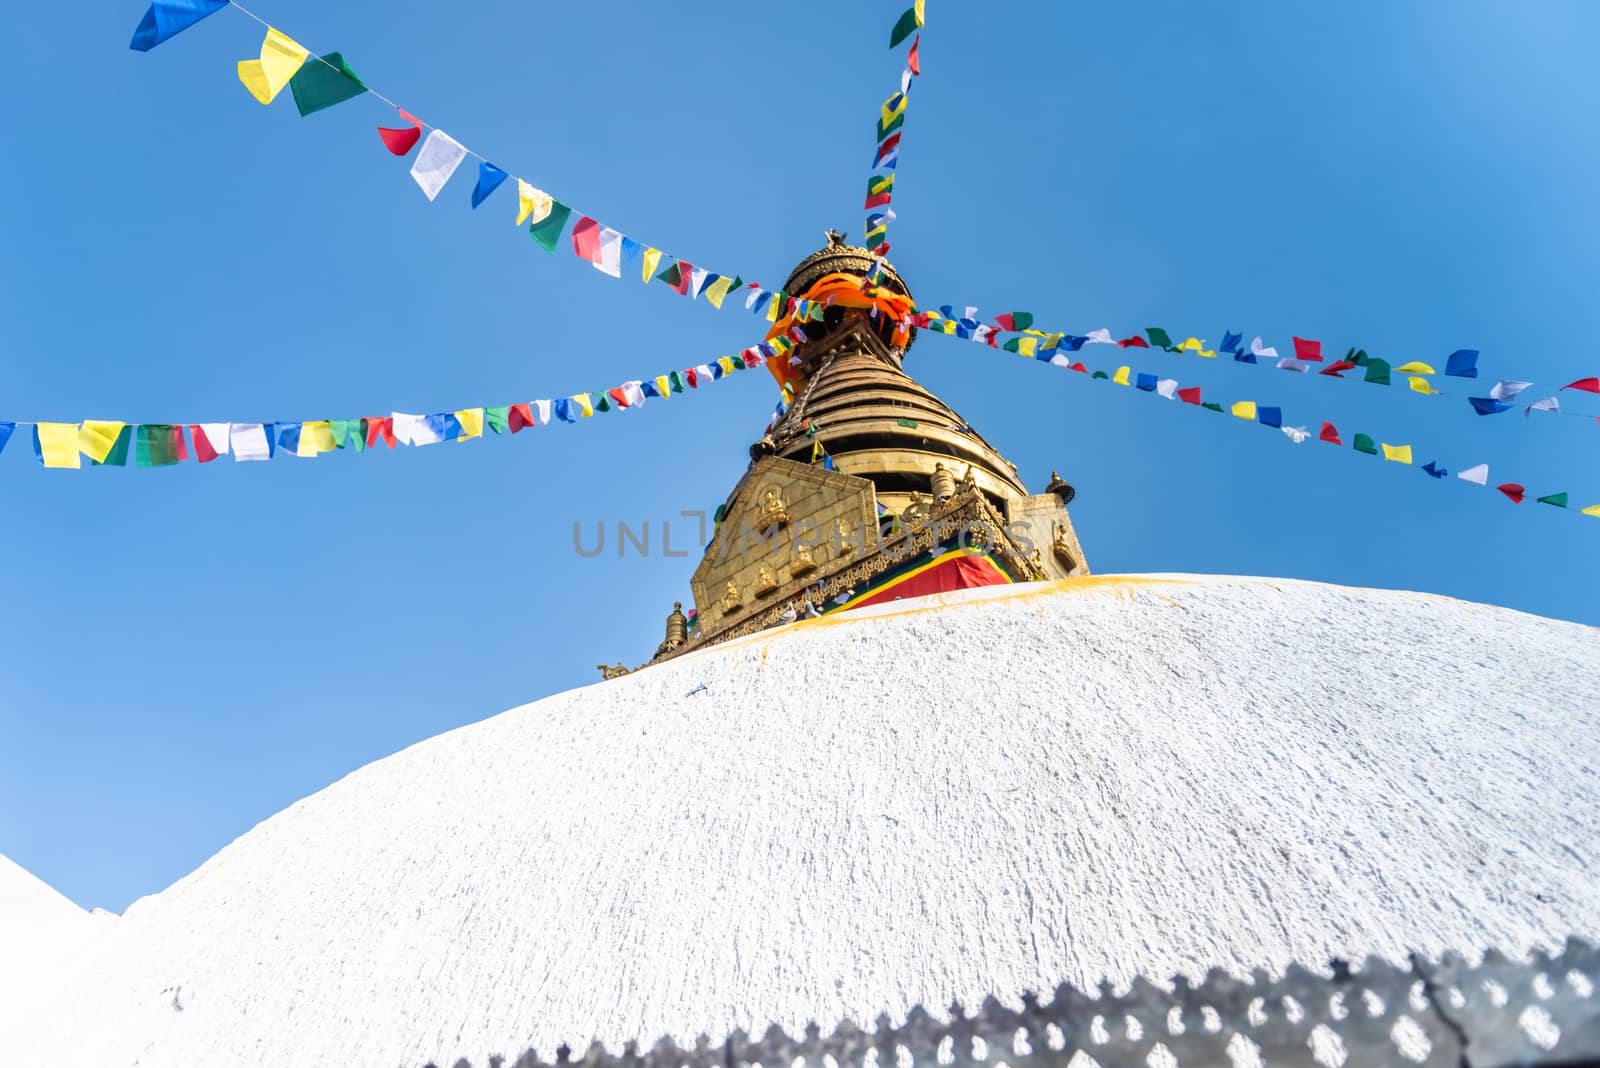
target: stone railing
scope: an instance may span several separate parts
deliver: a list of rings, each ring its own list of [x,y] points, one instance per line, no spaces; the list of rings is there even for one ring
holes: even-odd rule
[[[615,1055],[596,1044],[577,1057],[565,1045],[555,1052],[555,1068],[911,1068],[943,1066],[1010,1068],[1116,1068],[1276,1065],[1334,1068],[1376,1065],[1485,1068],[1518,1065],[1600,1065],[1600,951],[1574,938],[1560,954],[1514,962],[1492,951],[1473,967],[1451,953],[1434,964],[1414,957],[1403,969],[1374,958],[1357,968],[1335,961],[1329,978],[1294,965],[1278,980],[1259,970],[1246,982],[1213,969],[1198,986],[1178,977],[1170,991],[1139,978],[1120,996],[1107,983],[1093,996],[1063,984],[1047,1003],[1027,994],[1016,1011],[990,997],[973,1016],[953,1005],[947,1023],[936,1020],[919,1006],[898,1027],[884,1016],[869,1033],[846,1021],[825,1037],[814,1024],[796,1039],[774,1026],[757,1039],[738,1031],[715,1046],[703,1037],[686,1049],[665,1038],[646,1051],[631,1042]],[[514,1058],[490,1056],[486,1068],[551,1068],[532,1049]],[[474,1068],[465,1058],[432,1068]]]

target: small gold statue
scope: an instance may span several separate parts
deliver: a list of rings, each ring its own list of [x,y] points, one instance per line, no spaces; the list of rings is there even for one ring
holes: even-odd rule
[[[595,665],[601,672],[604,680],[611,680],[630,673],[630,670],[620,662],[614,666],[609,666],[602,664]]]
[[[764,564],[759,567],[757,582],[754,590],[755,596],[763,596],[772,592],[777,589],[779,584],[775,574],[770,566]]]
[[[743,605],[741,596],[735,583],[731,580],[726,583],[725,591],[721,601],[722,608],[725,613],[731,613],[739,611]]]
[[[816,570],[817,565],[814,561],[809,547],[800,544],[796,549],[794,561],[792,562],[790,570],[793,577],[799,577]]]
[[[1053,554],[1069,573],[1076,567],[1076,562],[1072,552],[1072,547],[1067,535],[1066,527],[1058,521],[1054,526],[1054,533],[1052,545]]]
[[[837,542],[839,555],[843,556],[853,553],[856,548],[855,542],[849,540],[850,536],[850,529],[847,521],[841,518],[836,523]]]
[[[788,524],[789,518],[785,504],[779,491],[774,488],[768,488],[765,492],[760,513],[760,529],[766,529],[774,526],[781,528]]]

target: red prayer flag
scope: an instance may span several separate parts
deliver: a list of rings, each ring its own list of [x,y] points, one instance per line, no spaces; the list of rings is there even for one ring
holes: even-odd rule
[[[758,353],[752,349],[747,349],[742,354],[745,366],[752,369],[760,365],[761,359]]]
[[[1013,313],[1006,313],[995,317],[994,321],[1004,330],[1013,332],[1017,330]]]
[[[679,280],[677,284],[668,284],[681,295],[688,295],[692,284],[693,265],[686,261],[678,260],[677,264],[679,275]]]
[[[1588,392],[1600,394],[1600,377],[1592,377],[1581,379],[1560,388],[1563,389],[1575,389]]]
[[[1506,483],[1498,486],[1497,489],[1513,502],[1519,504],[1523,502],[1526,490],[1524,486],[1514,483]]]
[[[1177,397],[1183,402],[1195,405],[1201,404],[1201,389],[1198,387],[1189,387],[1177,390]]]
[[[1356,365],[1343,360],[1339,360],[1317,373],[1325,376],[1329,376],[1342,379],[1342,374],[1341,372],[1354,369]]]
[[[511,404],[508,414],[508,423],[510,430],[514,434],[525,428],[537,426],[529,403]]]
[[[394,448],[396,444],[392,417],[383,417],[368,419],[367,436],[367,446],[374,449],[378,441],[382,440],[388,448]]]
[[[1292,337],[1296,358],[1303,361],[1316,362],[1322,362],[1320,341]]]
[[[1082,373],[1089,373],[1086,367],[1081,361],[1072,364],[1068,369],[1071,371]]]
[[[625,390],[621,387],[614,387],[607,391],[610,398],[617,403],[620,408],[628,408],[630,405],[627,399]]]
[[[378,128],[378,132],[386,147],[392,154],[403,157],[408,154],[421,138],[422,121],[404,110],[396,108],[401,117],[412,125],[405,128]]]
[[[920,42],[920,33],[914,37],[913,43],[908,54],[908,68],[914,76],[920,76],[920,63],[918,47]]]
[[[209,441],[201,426],[194,424],[189,424],[189,430],[194,442],[195,452],[198,462],[205,463],[212,461],[219,455],[217,451]]]
[[[598,222],[586,216],[581,216],[572,231],[572,241],[575,253],[578,257],[593,263],[600,263],[599,231]]]
[[[882,162],[885,156],[896,148],[901,139],[901,132],[897,131],[886,138],[879,144],[875,160],[874,166]]]
[[[1132,337],[1118,341],[1117,345],[1122,348],[1136,347],[1143,348],[1148,348],[1149,346],[1146,340],[1141,336],[1136,335]]]
[[[1323,421],[1318,439],[1322,441],[1342,446],[1342,442],[1335,426],[1330,422]]]
[[[186,444],[183,424],[172,426],[172,433],[174,441],[174,449],[177,460],[182,461],[189,459],[189,454]]]
[[[698,384],[697,373],[694,368],[688,368],[683,372],[685,380],[691,388],[697,388]]]
[[[886,206],[891,203],[891,195],[888,191],[880,194],[870,195],[866,198],[864,205],[864,209],[871,209],[877,207]]]

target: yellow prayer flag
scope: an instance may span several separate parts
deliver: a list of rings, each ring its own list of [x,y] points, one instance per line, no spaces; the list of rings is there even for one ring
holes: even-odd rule
[[[78,436],[78,447],[80,452],[98,463],[104,463],[115,444],[125,424],[121,422],[111,421],[86,420],[81,425]]]
[[[79,434],[81,429],[78,424],[55,423],[38,423],[35,429],[44,466],[48,468],[80,468]]]
[[[1398,373],[1431,375],[1436,373],[1435,369],[1423,362],[1419,361],[1411,361],[1394,368],[1394,371]]]
[[[1408,464],[1412,464],[1412,451],[1410,445],[1394,446],[1385,443],[1381,445],[1384,457],[1386,461]]]
[[[1591,517],[1600,518],[1600,503],[1581,510],[1580,514]]]
[[[663,375],[656,377],[654,381],[661,398],[665,399],[670,396],[672,392],[669,376]]]
[[[1130,384],[1130,376],[1131,368],[1127,366],[1123,366],[1118,369],[1113,376],[1112,381],[1120,385],[1126,386]]]
[[[259,59],[240,61],[237,65],[239,79],[261,104],[270,104],[277,94],[287,85],[309,56],[309,51],[270,26],[262,44]]]
[[[591,417],[594,413],[593,405],[589,394],[584,394],[574,395],[569,399],[579,407],[581,417]]]
[[[323,452],[334,451],[337,446],[332,433],[330,421],[302,422],[296,452],[297,457],[313,457]]]
[[[914,0],[914,4],[915,20],[918,27],[925,27],[925,0]]]
[[[644,283],[648,284],[655,275],[662,253],[660,249],[648,248],[643,252],[642,263],[642,275]]]
[[[765,319],[770,322],[776,322],[784,308],[786,302],[780,299],[780,295],[775,293],[768,302]]]
[[[1436,393],[1431,384],[1426,378],[1413,375],[1409,379],[1410,388],[1414,391],[1427,395],[1431,395]]]
[[[731,356],[725,356],[720,358],[716,361],[726,374],[732,374],[739,368],[735,361]]]
[[[536,224],[544,220],[550,213],[553,207],[553,198],[522,179],[518,179],[518,215],[516,224],[520,226],[531,218],[532,223]]]
[[[1035,357],[1038,343],[1038,338],[1024,336],[1017,339],[1018,343],[1017,353],[1021,356],[1030,358]]]
[[[1233,404],[1230,413],[1239,418],[1254,421],[1257,417],[1257,406],[1255,401],[1241,401]]]
[[[484,420],[484,409],[480,407],[471,409],[460,410],[453,413],[460,424],[462,428],[459,440],[481,437],[483,432]]]
[[[732,287],[734,279],[727,277],[720,277],[706,287],[703,294],[712,305],[719,309]]]

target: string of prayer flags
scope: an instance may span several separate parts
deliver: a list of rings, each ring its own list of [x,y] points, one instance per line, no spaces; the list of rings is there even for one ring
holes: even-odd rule
[[[146,52],[228,5],[228,0],[153,0],[137,27],[130,43],[131,50]]]
[[[299,70],[309,56],[309,51],[276,29],[269,28],[262,42],[259,59],[239,61],[237,68],[240,81],[262,105],[269,105]]]
[[[398,113],[409,125],[399,128],[378,127],[377,131],[387,150],[395,156],[404,157],[416,146],[422,135],[422,121],[404,110],[397,108]]]
[[[335,51],[308,61],[290,79],[289,85],[300,115],[304,117],[346,101],[367,92],[367,88],[349,67],[340,52]]]
[[[913,7],[904,12],[895,23],[891,33],[890,48],[895,48],[908,37],[924,26],[925,22],[925,0],[915,0]]]
[[[435,200],[438,194],[453,175],[467,154],[466,149],[442,130],[435,128],[430,131],[419,152],[410,172],[413,178],[430,201]]]

